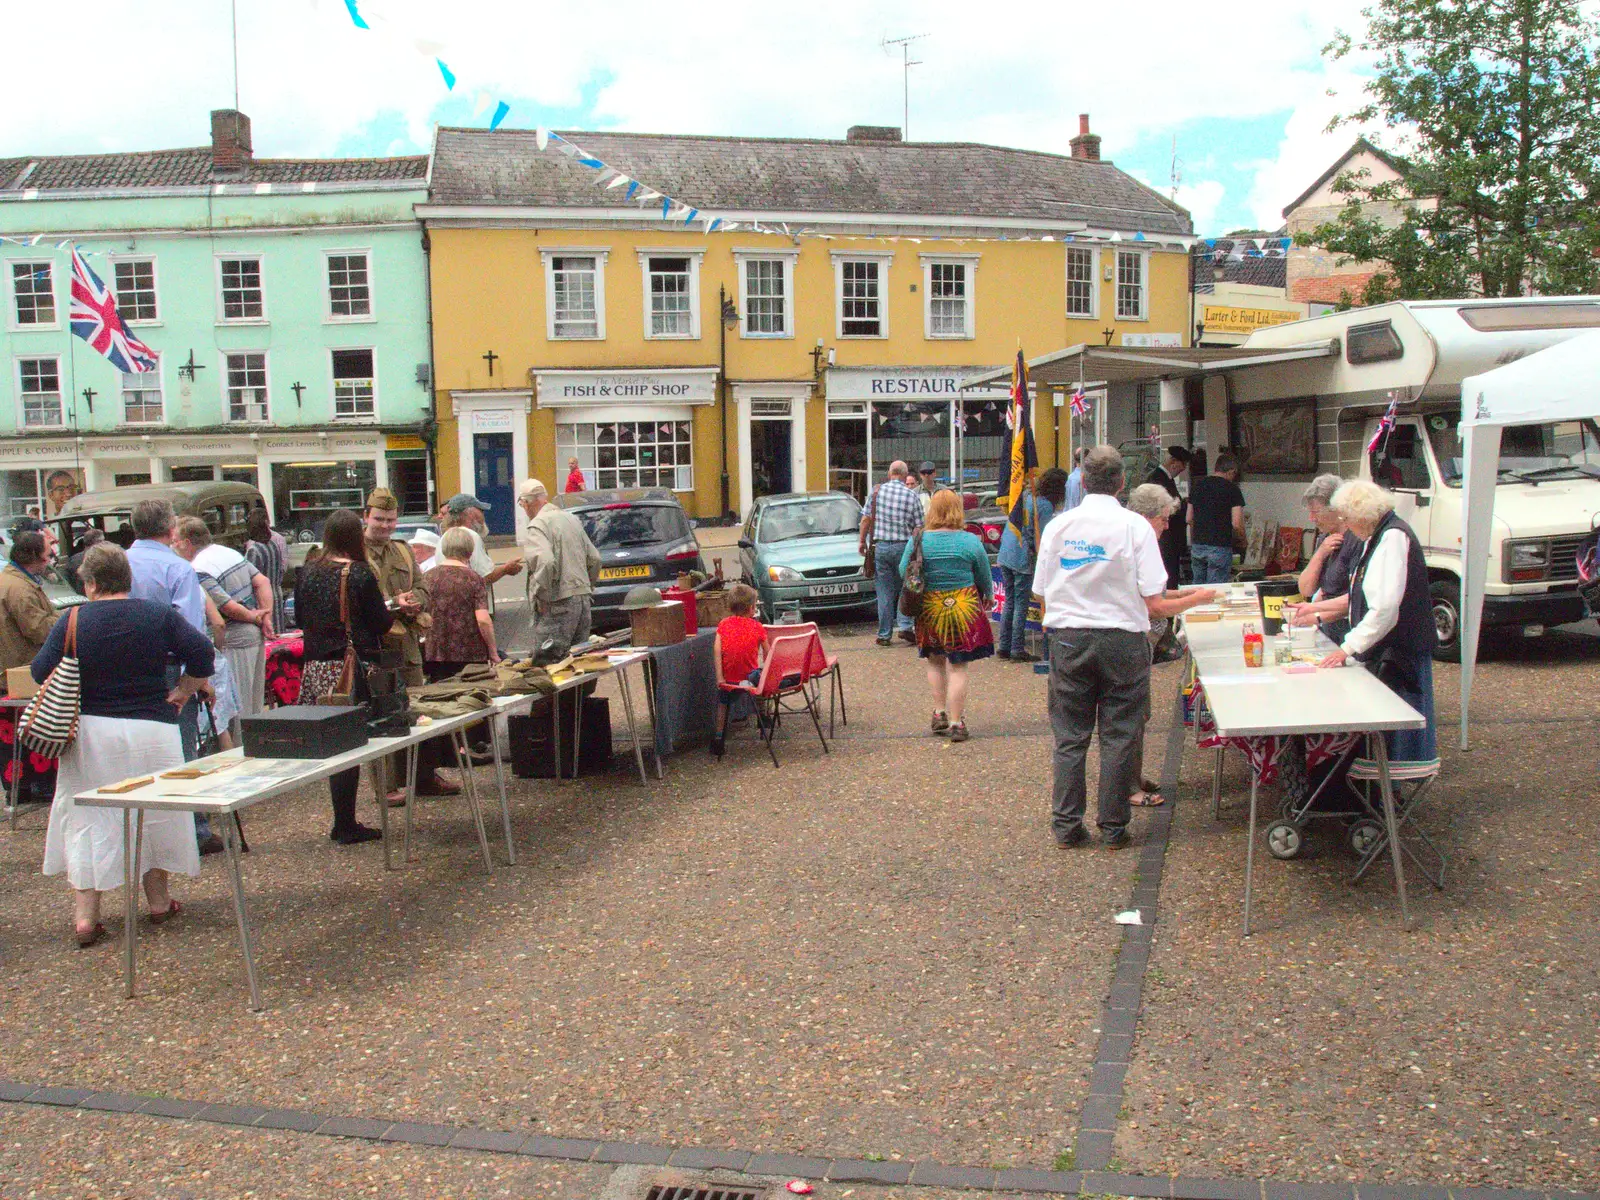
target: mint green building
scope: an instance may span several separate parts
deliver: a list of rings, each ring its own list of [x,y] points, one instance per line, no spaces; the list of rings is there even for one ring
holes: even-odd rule
[[[279,527],[309,541],[332,509],[357,506],[375,484],[393,488],[408,512],[425,514],[433,505],[428,443],[431,366],[426,253],[413,206],[427,198],[427,157],[287,160],[254,158],[248,117],[224,109],[211,114],[211,145],[197,148],[102,155],[0,158],[0,237],[0,264],[0,520],[36,509],[46,516],[73,493],[131,483],[215,479],[241,480],[259,486]],[[124,375],[69,331],[70,257],[63,241],[77,245],[94,271],[113,289],[132,333],[160,355],[159,371]]]

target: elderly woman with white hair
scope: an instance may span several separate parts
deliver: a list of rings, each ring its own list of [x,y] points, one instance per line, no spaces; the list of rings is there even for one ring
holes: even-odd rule
[[[1436,641],[1427,570],[1421,545],[1413,530],[1395,514],[1392,494],[1365,480],[1344,483],[1332,497],[1331,508],[1366,545],[1352,576],[1349,594],[1350,630],[1336,649],[1322,660],[1323,667],[1342,666],[1352,657],[1368,665],[1377,677],[1426,718],[1426,729],[1387,734],[1389,757],[1395,761],[1426,762],[1438,759],[1433,697],[1432,656]]]
[[[1302,499],[1319,534],[1313,554],[1298,578],[1298,588],[1306,603],[1286,607],[1285,616],[1295,626],[1321,625],[1325,635],[1337,644],[1349,633],[1348,611],[1350,578],[1363,550],[1363,544],[1331,506],[1332,498],[1344,481],[1337,475],[1328,473],[1317,476],[1303,492]]]
[[[1179,500],[1159,484],[1147,483],[1133,488],[1129,494],[1126,505],[1129,511],[1146,518],[1159,541],[1167,529],[1172,516],[1179,506]],[[1130,804],[1135,807],[1155,807],[1165,803],[1156,783],[1144,776],[1144,730],[1142,726],[1135,744],[1133,778],[1138,787],[1130,796]],[[1184,609],[1211,602],[1217,595],[1214,589],[1199,587],[1165,591],[1164,598],[1185,600]],[[1170,618],[1161,618],[1153,621],[1150,636],[1152,647],[1161,638]],[[1144,717],[1146,725],[1150,716],[1149,701],[1147,696]]]

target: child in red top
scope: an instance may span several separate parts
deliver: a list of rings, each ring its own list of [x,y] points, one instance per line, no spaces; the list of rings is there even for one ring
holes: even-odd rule
[[[711,744],[712,754],[722,756],[729,708],[742,691],[737,685],[748,682],[753,685],[759,682],[766,646],[766,632],[764,626],[752,616],[758,599],[755,590],[746,584],[736,582],[728,591],[729,616],[718,624],[715,640],[714,654],[719,690],[719,701],[716,727]]]

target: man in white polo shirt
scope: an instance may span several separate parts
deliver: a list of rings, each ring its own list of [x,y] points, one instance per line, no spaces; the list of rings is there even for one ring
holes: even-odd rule
[[[1150,660],[1148,634],[1152,617],[1170,617],[1216,597],[1208,588],[1165,598],[1167,575],[1156,536],[1146,518],[1125,510],[1116,498],[1123,485],[1123,462],[1116,448],[1101,445],[1087,452],[1082,463],[1083,503],[1053,518],[1041,533],[1033,591],[1043,598],[1043,621],[1049,644],[1050,674],[1049,710],[1055,738],[1052,831],[1059,846],[1070,847],[1086,841],[1086,751],[1099,721],[1100,760],[1097,820],[1103,845],[1114,850],[1127,845],[1134,755],[1148,708]]]

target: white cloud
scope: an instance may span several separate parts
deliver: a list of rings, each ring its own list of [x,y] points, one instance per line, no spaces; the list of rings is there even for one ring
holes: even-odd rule
[[[1325,172],[1364,130],[1345,125],[1329,133],[1327,127],[1333,116],[1353,108],[1361,99],[1362,78],[1355,70],[1342,67],[1327,72],[1320,91],[1302,97],[1290,116],[1275,158],[1254,165],[1255,182],[1247,203],[1259,228],[1277,229],[1284,221],[1282,210]]]

